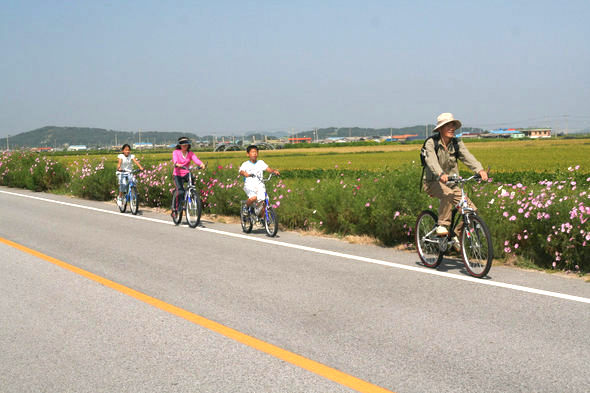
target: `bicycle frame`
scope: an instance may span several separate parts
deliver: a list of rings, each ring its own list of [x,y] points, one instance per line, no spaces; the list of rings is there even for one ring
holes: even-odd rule
[[[188,176],[189,174],[187,183],[183,186],[184,191],[185,191],[183,200],[183,204],[190,200],[189,191],[192,189],[196,190],[196,184],[195,186],[194,181],[195,175],[191,171],[195,168],[193,167],[184,167],[180,167],[185,170],[189,171]]]
[[[269,218],[268,213],[268,207],[271,206],[270,203],[268,194],[265,186],[265,197],[264,201],[261,201],[262,204],[264,204],[265,210],[265,217],[263,218],[267,219]],[[257,177],[261,182],[265,184],[269,181],[270,181],[273,176],[273,172],[272,174],[271,172],[267,178],[257,176]]]
[[[464,188],[465,183],[477,177],[479,175],[474,175],[466,179],[463,179],[457,176],[454,176],[449,179],[449,182],[459,185],[461,192],[461,196],[460,200],[454,208],[453,208],[451,220],[451,227],[449,231],[449,237],[451,237],[454,232],[454,229],[458,226],[462,217],[467,225],[469,224],[469,213],[477,214],[475,210],[469,206]],[[457,214],[460,210],[460,213],[457,217]]]
[[[136,186],[135,177],[131,176],[129,176],[139,172],[139,170],[134,170],[132,171],[116,171],[119,173],[124,177],[127,179],[125,195],[125,198],[129,203],[130,199],[131,191],[132,187]]]

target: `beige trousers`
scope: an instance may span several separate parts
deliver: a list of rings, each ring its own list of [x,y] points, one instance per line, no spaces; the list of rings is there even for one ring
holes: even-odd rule
[[[438,225],[449,228],[451,223],[452,211],[453,207],[459,203],[461,199],[461,191],[459,187],[450,188],[446,184],[436,181],[425,183],[424,190],[432,197],[440,199],[440,203],[438,211]],[[464,223],[461,220],[455,229],[455,234],[459,237]],[[469,207],[475,210],[477,210],[475,206],[470,199],[466,196]]]

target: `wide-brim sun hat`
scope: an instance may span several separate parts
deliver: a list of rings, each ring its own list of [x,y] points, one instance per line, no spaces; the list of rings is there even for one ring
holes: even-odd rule
[[[437,131],[444,125],[449,123],[454,122],[456,126],[456,129],[459,129],[462,125],[462,123],[458,120],[454,118],[452,113],[441,113],[437,118],[437,124],[435,128],[434,127],[433,132]]]

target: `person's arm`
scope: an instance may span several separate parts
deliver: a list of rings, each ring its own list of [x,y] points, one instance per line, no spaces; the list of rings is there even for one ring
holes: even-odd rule
[[[120,158],[118,158],[117,171],[121,171],[121,167],[122,159]]]
[[[204,169],[205,166],[203,162],[193,153],[191,156],[192,161],[196,163],[199,167],[200,169]]]
[[[133,158],[133,161],[140,169],[141,170],[143,171],[144,169],[137,159],[135,158]]]
[[[482,164],[471,154],[463,142],[464,141],[458,140],[459,153],[459,159],[464,162],[465,165],[475,173],[479,174],[484,181],[488,180],[487,172],[483,168]]]
[[[178,168],[183,166],[180,164],[179,163],[179,155],[180,150],[176,150],[173,152],[173,156],[172,160],[175,168],[176,167]]]
[[[267,167],[266,171],[272,173],[276,175],[280,175],[280,172],[277,170],[270,168],[272,167]]]
[[[435,151],[433,138],[426,142],[425,147],[426,155],[425,160],[426,164],[431,172],[435,174],[438,178],[438,179],[444,183],[448,180],[448,176],[444,172],[438,161],[438,158]]]

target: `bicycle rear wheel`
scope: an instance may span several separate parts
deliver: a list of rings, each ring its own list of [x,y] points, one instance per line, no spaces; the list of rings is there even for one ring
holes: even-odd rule
[[[273,237],[277,234],[278,230],[278,218],[273,208],[267,205],[264,219],[264,223],[266,232],[269,237]]]
[[[250,218],[250,213],[245,201],[241,201],[240,215],[240,219],[243,232],[248,233],[252,232],[253,225],[252,221]]]
[[[484,277],[489,271],[491,267],[493,258],[493,248],[491,235],[484,221],[478,216],[474,214],[469,214],[466,219],[469,223],[465,222],[461,238],[461,251],[464,264],[469,274],[477,278]]]
[[[134,215],[136,215],[138,211],[138,201],[137,190],[135,186],[132,186],[130,190],[130,199],[129,201],[131,213]]]
[[[444,253],[441,252],[439,246],[439,239],[435,233],[435,229],[437,226],[437,216],[432,211],[426,210],[420,213],[416,222],[415,235],[415,242],[417,251],[421,261],[425,266],[433,268],[437,267],[442,261]]]
[[[194,228],[200,223],[201,215],[201,209],[202,211],[200,197],[195,189],[190,189],[186,192],[188,192],[188,197],[186,203],[186,217],[188,225],[192,228]]]
[[[173,215],[173,221],[175,225],[179,225],[182,219],[182,215],[183,211],[182,208],[182,201],[179,201],[179,205],[175,215]],[[174,212],[176,209],[175,202],[178,194],[176,189],[172,194],[171,210]]]

